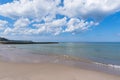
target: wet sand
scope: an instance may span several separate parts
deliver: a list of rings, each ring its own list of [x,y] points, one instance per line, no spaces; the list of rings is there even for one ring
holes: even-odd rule
[[[76,67],[72,67],[58,64],[42,63],[16,63],[6,62],[0,61],[0,80],[120,80],[120,76],[117,76],[113,75],[100,72],[89,70],[81,69]]]

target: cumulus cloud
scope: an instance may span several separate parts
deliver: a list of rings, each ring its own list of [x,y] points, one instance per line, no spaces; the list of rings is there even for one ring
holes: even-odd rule
[[[38,18],[39,19],[49,14],[50,15],[55,14],[54,11],[54,10],[59,3],[60,0],[54,0],[56,1],[52,0],[14,0],[13,2],[4,4],[2,5],[0,5],[0,15],[1,15],[12,18],[15,19],[13,18],[18,18],[22,16],[23,17],[33,18],[31,19],[36,18],[34,19]]]
[[[5,28],[8,24],[8,22],[4,20],[0,20],[0,30]]]
[[[9,28],[5,28],[7,29],[4,31],[4,34],[10,34],[8,33],[17,34],[30,34],[28,35],[33,34],[41,34],[42,33],[47,34],[51,34],[49,33],[56,35],[60,34],[60,32],[61,34],[63,30],[62,27],[64,27],[66,25],[67,21],[65,20],[67,19],[65,16],[64,18],[56,20],[51,21],[49,22],[43,23],[39,24],[41,23],[36,23],[35,25],[35,22],[32,26],[34,27],[34,29],[30,27],[29,28],[30,22],[27,18],[21,18],[16,21],[13,26],[15,27],[11,28],[7,27]]]
[[[71,18],[67,24],[67,29],[66,27],[65,32],[78,32],[83,31],[88,29],[89,27],[98,25],[99,24],[92,21],[88,22],[83,20],[80,20],[76,18]]]
[[[54,33],[55,35],[60,34],[63,30],[62,26],[63,27],[66,25],[67,21],[66,20],[67,18],[65,16],[64,18],[57,20],[53,20],[53,21],[42,24],[34,24],[33,26],[39,27],[38,28],[38,33],[43,32],[50,33]]]
[[[29,26],[30,22],[31,21],[27,18],[22,18],[18,19],[14,22],[13,27],[13,28],[8,27],[4,30],[4,34],[10,34],[8,33],[17,34],[21,34],[26,33],[27,29],[28,31],[27,27]]]
[[[118,0],[64,0],[64,7],[62,8],[61,13],[67,16],[72,17],[86,18],[91,17],[95,19],[100,19],[107,15],[109,15],[118,11],[120,11],[120,1]]]
[[[23,27],[27,27],[30,23],[29,19],[25,18],[21,18],[19,19],[15,22],[13,26],[18,28]]]
[[[99,24],[99,20],[103,20],[101,19],[105,17],[118,11],[120,11],[120,0],[63,0],[63,2],[60,0],[13,0],[13,2],[8,3],[0,5],[0,16],[8,17],[9,18],[14,21],[12,24],[9,21],[8,25],[9,23],[12,26],[8,26],[3,32],[5,34],[11,33],[16,34],[52,34],[57,35],[61,33],[65,33],[69,32],[72,33],[84,31],[84,30],[88,30],[90,27],[95,26]],[[0,22],[0,26],[4,27],[7,23],[1,21]],[[65,17],[57,18],[56,16],[57,14],[62,15]],[[90,22],[86,19],[91,18]]]

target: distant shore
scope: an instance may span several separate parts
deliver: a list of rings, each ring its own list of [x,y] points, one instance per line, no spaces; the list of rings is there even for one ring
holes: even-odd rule
[[[25,40],[10,40],[6,38],[2,37],[0,37],[0,44],[57,44],[59,42],[37,42]]]
[[[60,42],[39,42],[27,41],[0,41],[0,44],[58,44]]]

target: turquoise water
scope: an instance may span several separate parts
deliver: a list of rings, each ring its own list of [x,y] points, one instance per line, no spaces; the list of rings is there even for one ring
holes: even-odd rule
[[[50,54],[54,55],[52,54],[63,55],[67,55],[74,56],[76,57],[85,59],[94,61],[95,62],[106,64],[119,65],[120,65],[120,43],[106,42],[108,43],[104,42],[94,42],[90,43],[67,43],[51,44],[33,44],[17,45],[12,45],[15,47],[21,49],[29,50],[30,51],[34,54],[49,54],[52,55]]]

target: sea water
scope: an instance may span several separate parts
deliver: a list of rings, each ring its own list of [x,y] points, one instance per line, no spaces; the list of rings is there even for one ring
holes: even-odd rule
[[[33,44],[17,45],[13,45],[16,47],[22,49],[24,49],[32,51],[34,54],[34,52],[38,54],[50,54],[54,55],[52,54],[63,55],[67,55],[76,57],[81,58],[88,59],[93,61],[102,63],[107,64],[109,64],[120,65],[120,43],[116,42],[89,42],[85,43],[67,43],[51,44]]]
[[[115,70],[120,72],[120,43],[118,42],[79,42],[81,43],[75,42],[77,43],[66,43],[50,44],[17,44],[7,45],[5,46],[9,47],[13,49],[8,51],[10,52],[8,54],[0,54],[0,56],[2,56],[6,57],[6,55],[8,55],[7,58],[12,60],[12,59],[16,61],[19,59],[25,61],[25,60],[29,61],[35,60],[39,62],[39,61],[48,59],[48,61],[49,61],[48,57],[46,57],[43,55],[53,55],[64,56],[62,57],[68,56],[66,57],[70,56],[86,60],[90,61],[100,67],[102,66],[103,71],[104,69],[107,70],[107,68],[111,68]],[[89,65],[82,63],[84,66],[88,66],[93,67],[93,65]],[[54,60],[53,57],[51,61],[53,61],[57,62],[57,61],[56,57]],[[79,64],[79,61],[78,61],[74,64]],[[0,52],[3,53],[8,53],[6,52]],[[18,50],[14,51],[16,50],[14,49],[20,49]],[[19,51],[19,50],[23,50],[24,51]],[[71,62],[72,64],[74,63],[72,62]],[[42,55],[42,56],[38,56],[41,55]],[[11,52],[12,51],[14,52]],[[16,55],[17,54],[19,55]],[[25,56],[25,59],[24,58]],[[66,62],[65,63],[66,65]]]

